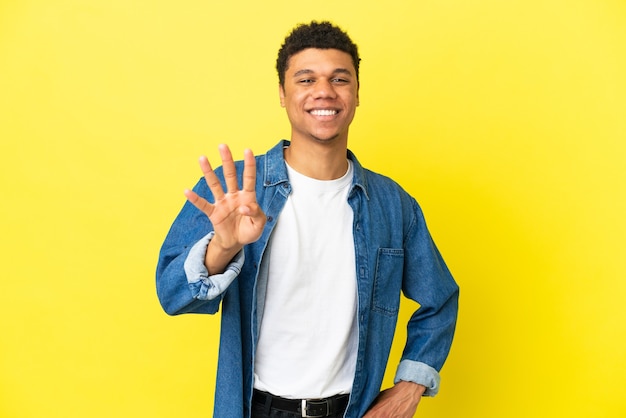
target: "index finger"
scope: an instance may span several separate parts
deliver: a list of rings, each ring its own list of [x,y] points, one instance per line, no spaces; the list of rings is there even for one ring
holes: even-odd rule
[[[201,156],[199,160],[199,164],[204,175],[205,181],[212,193],[216,201],[222,199],[224,195],[224,192],[221,184],[219,180],[215,174],[206,156]]]

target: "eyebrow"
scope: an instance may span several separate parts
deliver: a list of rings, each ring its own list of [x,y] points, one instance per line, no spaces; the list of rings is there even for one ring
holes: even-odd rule
[[[303,70],[296,71],[293,76],[294,78],[297,77],[304,75],[312,74],[316,73],[313,70],[309,69],[301,69]],[[342,68],[337,68],[331,73],[334,75],[340,74],[344,74],[352,76],[352,74],[348,69]]]

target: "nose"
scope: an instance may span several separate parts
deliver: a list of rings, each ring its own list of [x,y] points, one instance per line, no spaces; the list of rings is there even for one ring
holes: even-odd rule
[[[315,83],[315,87],[313,91],[313,98],[317,99],[330,98],[336,98],[336,93],[332,84],[329,80],[324,79],[320,79]]]

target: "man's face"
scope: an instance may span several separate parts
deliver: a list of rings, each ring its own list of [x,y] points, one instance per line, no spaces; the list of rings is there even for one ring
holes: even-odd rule
[[[285,73],[284,87],[280,86],[279,90],[281,105],[285,107],[292,127],[292,141],[305,140],[313,140],[319,142],[326,142],[347,141],[348,129],[353,119],[358,101],[358,83],[356,77],[356,72],[350,54],[334,49],[320,49],[310,48],[301,51],[291,56],[288,62],[288,68]]]

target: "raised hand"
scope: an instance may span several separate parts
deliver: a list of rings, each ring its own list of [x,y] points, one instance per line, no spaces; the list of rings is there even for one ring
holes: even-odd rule
[[[214,228],[215,235],[212,240],[207,251],[205,262],[210,274],[217,274],[222,272],[236,253],[240,251],[243,246],[259,239],[261,235],[266,222],[266,217],[256,200],[255,186],[256,178],[256,162],[251,150],[244,150],[244,164],[242,190],[238,187],[236,170],[230,149],[226,145],[222,144],[219,149],[227,191],[224,191],[207,158],[203,156],[199,161],[205,180],[215,199],[215,203],[210,203],[191,190],[185,190],[185,195],[190,202],[208,216]]]

